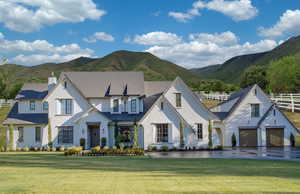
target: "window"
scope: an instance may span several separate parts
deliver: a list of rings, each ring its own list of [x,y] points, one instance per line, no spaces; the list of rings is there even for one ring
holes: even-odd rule
[[[163,110],[164,108],[164,103],[162,101],[160,104],[160,109]]]
[[[24,140],[24,129],[25,128],[21,127],[16,128],[18,129],[18,142],[23,142]]]
[[[260,117],[260,105],[258,104],[251,104],[251,117]]]
[[[29,109],[30,107],[30,111],[35,111],[35,101],[30,101],[29,107],[30,105]]]
[[[168,142],[168,124],[157,124],[156,126],[157,132],[157,136],[156,141],[159,143]]]
[[[35,140],[36,142],[40,142],[41,140],[41,127],[35,127]]]
[[[276,116],[276,111],[277,110],[273,109],[273,116]]]
[[[127,100],[124,100],[124,112],[127,112]]]
[[[64,81],[64,87],[66,90],[67,86],[67,81]]]
[[[73,144],[73,127],[71,126],[61,126],[63,127],[58,127],[58,143],[61,144]]]
[[[48,111],[48,102],[43,102],[43,109],[44,111]]]
[[[137,99],[132,99],[131,102],[131,112],[136,113],[137,111]]]
[[[255,97],[257,94],[257,89],[255,89],[254,91]]]
[[[199,139],[203,139],[203,125],[200,123],[198,123],[197,126],[197,138]]]
[[[59,114],[65,115],[69,115],[73,113],[73,103],[72,99],[61,99],[59,100],[60,106],[60,112]]]
[[[181,107],[182,106],[181,101],[181,93],[177,93],[175,94],[176,96],[176,107]]]
[[[114,99],[113,102],[113,112],[116,112],[114,113],[119,112],[119,99]]]

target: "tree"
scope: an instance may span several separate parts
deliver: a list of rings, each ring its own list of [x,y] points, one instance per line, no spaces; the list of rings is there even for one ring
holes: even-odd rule
[[[138,144],[138,127],[136,123],[134,126],[134,139],[133,146],[134,148],[138,148],[139,147]]]
[[[241,78],[240,86],[241,88],[245,88],[251,86],[255,84],[259,85],[263,90],[266,90],[268,85],[267,74],[266,68],[261,66],[256,66],[256,65],[248,68],[243,74]]]
[[[267,72],[267,76],[269,83],[269,88],[274,92],[280,93],[281,92],[299,92],[300,86],[300,65],[297,61],[295,57],[285,57],[281,59],[276,61],[272,61],[269,65],[268,71]]]

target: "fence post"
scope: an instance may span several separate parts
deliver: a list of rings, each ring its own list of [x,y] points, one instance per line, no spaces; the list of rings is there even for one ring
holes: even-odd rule
[[[295,106],[294,101],[293,94],[290,94],[291,100],[291,107],[292,105],[291,109],[292,107],[292,112],[295,112]]]

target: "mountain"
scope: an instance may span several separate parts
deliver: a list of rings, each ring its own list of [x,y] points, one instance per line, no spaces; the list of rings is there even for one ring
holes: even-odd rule
[[[71,61],[62,63],[47,63],[35,66],[26,66],[11,64],[6,64],[0,67],[0,69],[7,73],[9,82],[12,84],[16,83],[33,82],[46,82],[49,75],[53,72],[58,76],[63,71],[144,71],[145,80],[173,80],[176,76],[180,76],[185,81],[189,84],[199,82],[200,78],[192,72],[171,62],[161,59],[149,53],[143,52],[116,51],[102,58],[98,58],[94,59],[85,57],[81,57]]]
[[[269,64],[273,60],[277,60],[283,57],[288,56],[295,56],[300,60],[300,35],[289,39],[285,42],[272,50],[267,52],[245,55],[234,57],[224,63],[220,65],[214,65],[202,68],[191,69],[191,71],[195,73],[204,79],[218,79],[228,83],[235,83],[235,84],[239,83],[242,73],[249,67],[253,65],[259,65],[264,66]]]

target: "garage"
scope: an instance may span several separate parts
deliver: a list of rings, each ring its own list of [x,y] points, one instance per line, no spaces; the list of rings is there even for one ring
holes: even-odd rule
[[[257,129],[253,128],[242,128],[244,129],[239,129],[239,135],[240,147],[257,147]]]
[[[270,147],[279,147],[284,146],[284,129],[282,128],[268,128],[266,129],[267,133],[267,146]]]

